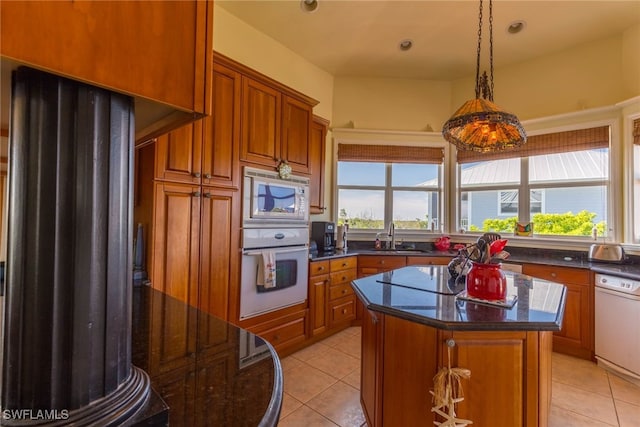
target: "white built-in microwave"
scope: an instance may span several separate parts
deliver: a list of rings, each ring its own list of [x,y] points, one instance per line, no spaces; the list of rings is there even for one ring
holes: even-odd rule
[[[277,172],[245,167],[244,172],[243,197],[243,223],[244,227],[268,223],[284,223],[306,225],[309,219],[308,201],[309,193],[309,179],[305,177],[292,175],[287,178],[280,178]]]

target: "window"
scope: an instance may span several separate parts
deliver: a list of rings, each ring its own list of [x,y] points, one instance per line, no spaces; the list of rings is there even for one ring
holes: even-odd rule
[[[544,235],[591,236],[593,228],[597,228],[599,235],[607,235],[609,172],[609,127],[586,129],[530,137],[523,149],[480,155],[476,153],[459,153],[460,212],[459,227],[469,231],[485,231],[512,232],[517,222],[523,224],[534,222],[534,234]]]
[[[441,148],[376,146],[340,144],[338,154],[337,179],[337,203],[339,223],[348,222],[351,229],[370,230],[383,230],[393,220],[397,229],[414,230],[433,230],[441,228],[442,192],[442,170],[443,164]],[[381,160],[392,158],[392,162]],[[416,159],[424,162],[415,163]],[[409,158],[414,162],[407,162]]]

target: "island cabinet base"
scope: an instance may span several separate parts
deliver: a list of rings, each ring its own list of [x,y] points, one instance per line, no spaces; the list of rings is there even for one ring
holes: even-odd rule
[[[433,425],[434,421],[445,421],[431,411],[432,401],[433,379],[439,369],[448,366],[465,368],[471,371],[471,378],[462,380],[463,400],[455,407],[458,418],[471,420],[477,426],[507,427],[547,425],[551,394],[551,371],[552,331],[447,331],[365,309],[363,318],[362,339],[361,401],[368,425],[372,427],[407,425]]]

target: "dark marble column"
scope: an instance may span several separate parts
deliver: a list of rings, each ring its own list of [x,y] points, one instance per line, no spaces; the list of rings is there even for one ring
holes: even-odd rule
[[[149,399],[149,379],[145,373],[131,365],[132,203],[134,122],[133,98],[24,67],[14,71],[10,136],[9,211],[1,401],[3,425],[43,423],[40,414],[53,424],[96,425],[120,425],[136,418]]]

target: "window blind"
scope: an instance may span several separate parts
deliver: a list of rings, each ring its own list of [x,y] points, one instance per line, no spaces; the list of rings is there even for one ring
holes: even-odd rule
[[[539,155],[560,153],[593,149],[605,148],[609,148],[609,126],[604,126],[593,128],[531,136],[528,137],[527,143],[517,149],[485,153],[480,153],[469,151],[457,151],[457,163],[464,163],[532,156]],[[640,136],[636,137],[634,136],[634,140],[640,140]],[[634,135],[637,128],[637,124],[634,128]]]
[[[412,146],[363,145],[359,144],[338,144],[338,161],[368,162],[407,163],[441,164],[444,159],[444,148]]]

